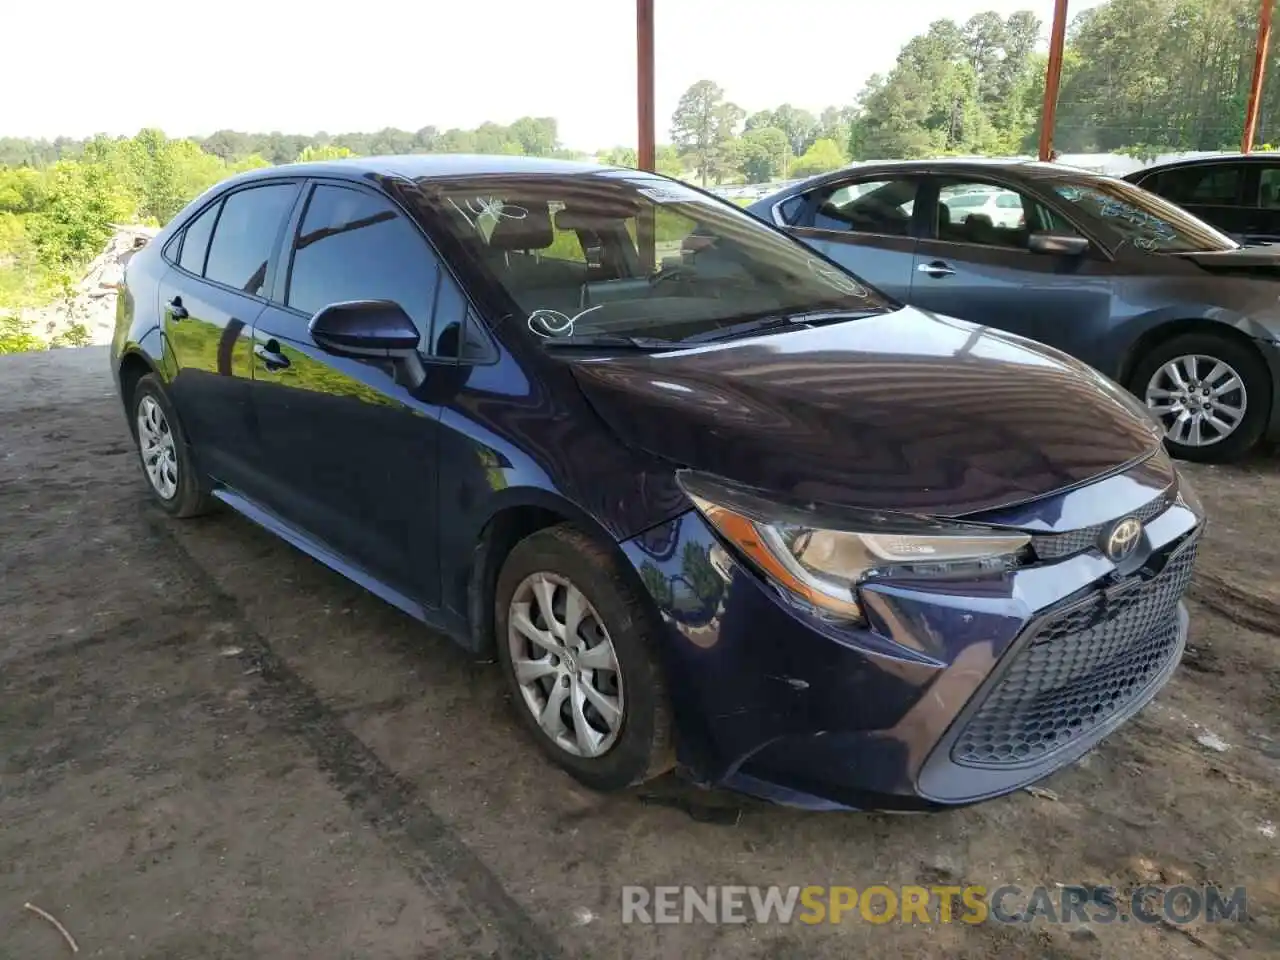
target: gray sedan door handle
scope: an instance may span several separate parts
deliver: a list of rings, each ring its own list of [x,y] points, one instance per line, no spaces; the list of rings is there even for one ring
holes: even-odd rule
[[[917,266],[917,271],[928,275],[935,278],[940,278],[954,275],[956,271],[943,261],[935,261],[928,263],[922,263]]]

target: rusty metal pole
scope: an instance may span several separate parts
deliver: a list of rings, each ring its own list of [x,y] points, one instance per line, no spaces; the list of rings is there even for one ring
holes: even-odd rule
[[[654,108],[654,0],[636,0],[637,24],[638,142],[637,160],[639,169],[654,171],[656,166],[656,150]]]
[[[1241,151],[1246,154],[1251,152],[1255,139],[1271,31],[1274,5],[1274,0],[1262,0],[1261,5],[1254,66],[1247,108]]]
[[[1068,0],[1055,0],[1054,18],[1051,33],[1049,54],[1046,71],[1045,93],[1042,109],[1042,123],[1039,146],[1039,160],[1044,161],[1050,160],[1053,153],[1053,139],[1056,121],[1056,111],[1062,71],[1067,16]]]
[[[654,0],[636,0],[637,24],[637,80],[638,136],[637,165],[641,170],[656,171],[656,148],[654,99],[655,72],[654,61]],[[656,270],[656,237],[654,209],[651,205],[641,210],[637,218],[637,248],[643,268],[650,273]]]

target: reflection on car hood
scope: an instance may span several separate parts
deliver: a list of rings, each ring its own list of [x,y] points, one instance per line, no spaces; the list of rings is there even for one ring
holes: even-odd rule
[[[606,358],[566,358],[586,395],[621,440],[672,461],[754,486],[818,502],[948,516],[957,516],[1024,501],[1110,473],[1157,450],[1159,433],[1117,386],[1066,355],[1012,335],[909,308],[840,324],[661,354],[628,353]]]

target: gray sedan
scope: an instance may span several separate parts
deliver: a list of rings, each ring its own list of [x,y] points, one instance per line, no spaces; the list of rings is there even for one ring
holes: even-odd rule
[[[1246,248],[1171,203],[1123,181],[1051,164],[966,160],[863,164],[787,187],[750,205],[749,212],[784,228],[881,291],[905,303],[1039,340],[1084,360],[1136,394],[1163,425],[1170,453],[1189,460],[1222,461],[1237,458],[1264,440],[1280,437],[1280,248]]]

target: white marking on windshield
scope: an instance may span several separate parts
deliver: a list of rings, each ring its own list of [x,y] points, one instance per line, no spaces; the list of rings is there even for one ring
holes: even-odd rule
[[[531,312],[527,321],[528,327],[535,335],[545,338],[572,336],[577,321],[585,315],[601,308],[604,304],[599,304],[571,316],[560,311],[548,308],[540,308]]]
[[[863,299],[869,298],[870,294],[868,290],[849,276],[841,272],[836,268],[812,258],[807,258],[807,264],[813,275],[844,293]]]

